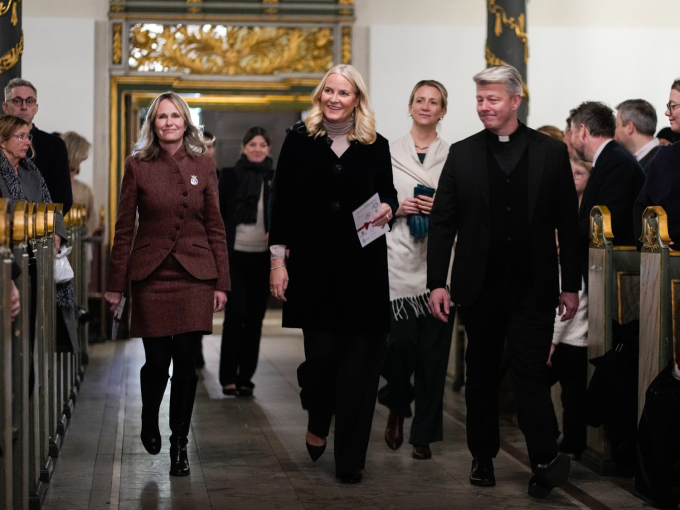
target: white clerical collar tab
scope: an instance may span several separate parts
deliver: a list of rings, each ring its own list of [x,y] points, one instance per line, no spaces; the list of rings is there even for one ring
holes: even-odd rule
[[[499,141],[502,142],[509,142],[510,140],[510,136],[505,136],[499,135]]]

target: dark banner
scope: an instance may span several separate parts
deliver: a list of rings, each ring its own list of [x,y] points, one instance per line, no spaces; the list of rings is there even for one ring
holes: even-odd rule
[[[507,64],[511,65],[519,71],[523,80],[523,100],[518,116],[522,122],[526,123],[528,111],[529,97],[527,82],[528,43],[526,31],[526,0],[487,0],[488,19],[487,43],[485,47],[487,66]]]
[[[21,12],[22,2],[19,0],[6,0],[0,3],[0,95],[4,101],[4,89],[8,82],[13,78],[21,76],[21,56],[23,52],[23,37],[21,19]]]

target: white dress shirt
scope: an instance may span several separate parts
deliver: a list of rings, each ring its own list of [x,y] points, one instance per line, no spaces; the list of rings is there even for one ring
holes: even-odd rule
[[[660,145],[659,139],[655,137],[653,139],[643,146],[634,154],[635,158],[639,161],[649,154],[653,149]]]

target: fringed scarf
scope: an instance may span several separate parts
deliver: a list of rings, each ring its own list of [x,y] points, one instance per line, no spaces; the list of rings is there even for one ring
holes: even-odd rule
[[[429,313],[427,305],[429,294],[427,287],[427,237],[416,239],[411,235],[406,216],[395,219],[391,232],[387,234],[390,293],[393,318],[396,320],[409,318],[408,304],[418,317]],[[436,189],[440,175],[448,154],[449,145],[438,137],[430,145],[423,164],[419,160],[412,137],[410,133],[390,144],[393,172],[393,179],[400,204],[404,199],[413,197],[414,187],[419,184]]]
[[[1,150],[0,153],[0,175],[5,183],[10,195],[8,198],[11,202],[13,207],[18,200],[27,200],[19,175]],[[74,309],[74,291],[71,281],[65,283],[56,285],[56,293],[57,305],[64,308]],[[39,170],[33,162],[27,158],[23,158],[20,163],[20,167],[30,172],[35,172],[40,175],[41,187],[41,201],[45,203],[50,203],[52,202],[49,190]]]

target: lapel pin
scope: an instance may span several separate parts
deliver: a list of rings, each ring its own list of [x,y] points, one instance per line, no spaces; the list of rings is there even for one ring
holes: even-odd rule
[[[196,175],[192,175],[191,178],[191,184],[195,186],[198,185],[198,180]]]

